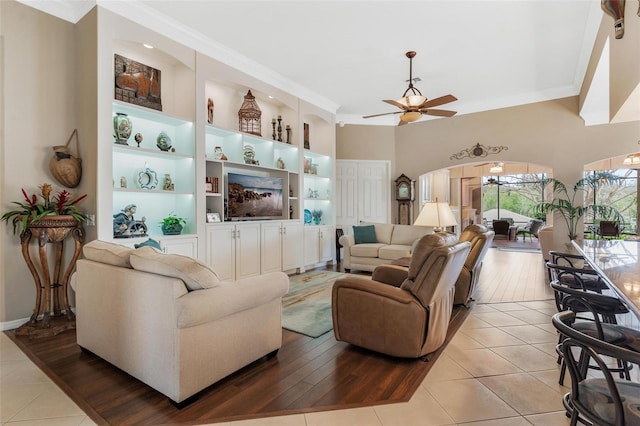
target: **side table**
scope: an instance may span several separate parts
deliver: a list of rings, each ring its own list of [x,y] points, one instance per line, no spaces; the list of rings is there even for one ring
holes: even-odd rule
[[[29,223],[26,229],[20,234],[22,253],[25,261],[33,277],[36,290],[36,300],[34,309],[29,321],[16,330],[16,335],[26,335],[30,337],[39,337],[55,335],[65,330],[75,328],[75,316],[70,307],[68,293],[68,282],[80,253],[84,237],[84,231],[81,223],[71,216],[62,215],[46,217]],[[64,259],[64,240],[71,235],[74,240],[74,251],[63,276],[62,274]],[[38,269],[31,257],[29,247],[32,240],[38,241],[39,262]],[[48,243],[52,244],[55,250],[52,272],[49,264]],[[40,313],[44,314],[42,320],[38,323],[38,317]],[[66,315],[66,320],[61,317],[63,310]]]

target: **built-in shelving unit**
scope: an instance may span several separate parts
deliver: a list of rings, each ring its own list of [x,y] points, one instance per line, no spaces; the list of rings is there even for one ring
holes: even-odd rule
[[[277,270],[299,270],[329,260],[329,240],[334,232],[334,211],[335,111],[325,110],[255,77],[106,10],[95,15],[97,33],[85,35],[97,38],[96,61],[86,60],[86,67],[97,66],[96,92],[98,166],[96,172],[98,238],[130,245],[152,238],[159,240],[165,251],[194,256],[220,269],[231,267],[223,275],[234,278]],[[229,173],[240,174],[282,181],[282,214],[256,220],[237,218],[227,222]],[[161,109],[156,110],[115,99],[115,54],[160,71]],[[144,220],[149,235],[123,239],[114,234],[113,217],[131,204],[137,205],[134,220]],[[241,132],[238,112],[249,89],[261,111],[261,122],[256,134]],[[162,236],[160,220],[171,213],[186,218],[187,224],[180,236]],[[125,114],[131,120],[132,130],[127,144],[115,143],[113,120],[117,114]],[[319,226],[305,224],[304,210],[324,212]],[[161,131],[171,140],[172,149],[163,151],[155,144]],[[309,244],[318,255],[304,256],[305,240],[309,238],[314,239]],[[315,170],[305,170],[305,159],[309,159]],[[319,230],[307,238],[306,228]],[[235,258],[226,259],[226,251],[233,251]],[[311,148],[305,149],[305,140],[311,137]],[[154,45],[153,49],[144,48],[142,43]],[[138,145],[135,134],[143,136]]]
[[[114,215],[130,205],[137,205],[135,219],[140,220],[144,217],[148,236],[158,239],[163,237],[160,227],[160,222],[162,218],[172,213],[187,220],[182,236],[196,233],[195,199],[196,195],[195,180],[195,138],[193,122],[120,102],[114,101],[112,105],[113,118],[118,114],[126,114],[132,125],[131,135],[126,144],[112,143],[112,165],[113,199]],[[163,131],[171,140],[171,151],[162,151],[156,145],[157,137]],[[142,141],[139,145],[135,140],[135,134],[142,135]],[[122,241],[114,231],[113,238]]]

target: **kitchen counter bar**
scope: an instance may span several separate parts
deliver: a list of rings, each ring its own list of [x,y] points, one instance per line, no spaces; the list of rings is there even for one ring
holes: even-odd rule
[[[581,242],[573,241],[573,245],[585,258],[591,267],[599,273],[610,287],[640,320],[640,241],[601,240],[585,240]]]

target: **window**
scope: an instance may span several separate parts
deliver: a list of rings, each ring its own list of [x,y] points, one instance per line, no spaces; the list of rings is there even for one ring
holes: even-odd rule
[[[621,226],[623,233],[636,233],[637,229],[637,219],[638,207],[637,192],[638,170],[632,169],[618,169],[616,170],[602,170],[585,172],[585,175],[601,172],[608,172],[614,174],[621,179],[612,184],[610,183],[596,186],[595,191],[589,190],[585,192],[585,205],[594,204],[604,205],[613,207],[619,211],[623,218]],[[598,224],[600,220],[607,220],[613,218],[595,217],[590,211],[584,218],[585,226],[594,226]]]
[[[483,222],[488,223],[495,219],[512,219],[515,224],[525,224],[535,217],[535,206],[543,201],[543,189],[541,184],[544,174],[516,174],[518,175],[490,176],[483,176],[482,181],[483,185],[482,200]]]

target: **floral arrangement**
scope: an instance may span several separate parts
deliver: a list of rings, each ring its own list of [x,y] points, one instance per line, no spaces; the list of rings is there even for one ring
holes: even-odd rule
[[[70,215],[79,222],[83,221],[87,218],[86,214],[79,209],[77,204],[88,196],[85,194],[74,199],[72,194],[66,190],[62,190],[52,195],[53,190],[52,185],[45,183],[40,186],[40,200],[36,194],[28,195],[26,191],[22,188],[22,193],[24,197],[24,202],[19,202],[15,201],[11,203],[18,205],[20,209],[12,210],[3,214],[1,220],[7,222],[7,225],[11,219],[13,226],[13,231],[15,235],[19,223],[24,231],[29,222],[41,219],[47,216],[66,215]]]

